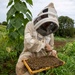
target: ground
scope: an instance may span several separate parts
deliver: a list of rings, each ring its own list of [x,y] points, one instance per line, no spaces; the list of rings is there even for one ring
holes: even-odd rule
[[[65,41],[56,41],[55,39],[54,44],[55,48],[57,48],[64,47],[67,42]]]

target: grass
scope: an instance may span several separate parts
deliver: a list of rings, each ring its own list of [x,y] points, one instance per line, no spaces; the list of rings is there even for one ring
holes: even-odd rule
[[[43,73],[43,72],[40,75],[75,75],[75,42],[72,42],[72,43],[71,42],[66,44],[66,45],[62,48],[62,50],[58,52],[58,56],[61,60],[65,61],[65,64],[64,65],[57,68],[51,69],[50,70],[46,72],[46,74]],[[61,52],[62,51],[62,52]]]
[[[6,37],[7,32],[6,31],[6,26],[0,25],[0,39]]]
[[[57,41],[66,41],[68,39],[56,36],[54,39]]]
[[[57,41],[62,41],[69,42],[73,42],[75,39],[75,38],[67,38],[69,37],[66,38],[55,36],[54,40],[55,39]]]
[[[5,30],[6,32],[6,26],[2,25],[0,25],[0,31],[4,32]]]
[[[13,51],[12,42],[9,42],[9,40],[6,29],[6,26],[0,25],[0,65],[1,63],[0,68],[0,75],[16,75],[15,72],[15,66],[18,58],[17,55],[17,51],[15,51],[17,50]]]
[[[0,25],[0,50],[3,49],[5,49],[5,46],[7,42],[7,37],[6,26]]]
[[[17,50],[13,50],[13,46],[10,46],[15,43],[9,42],[8,41],[9,39],[7,35],[6,27],[2,25],[0,25],[0,65],[1,63],[0,68],[0,75],[16,75],[15,72],[15,67],[18,57],[17,58],[17,53],[18,51]],[[75,75],[75,44],[74,40],[75,40],[74,38],[69,38],[55,37],[55,40],[60,41],[65,41],[69,42],[70,43],[68,43],[62,48],[61,49],[58,53],[58,57],[67,63],[64,64],[66,65],[56,68],[52,69],[47,71],[46,74],[45,74],[42,72],[41,71],[40,75]],[[71,42],[68,41],[73,41]]]

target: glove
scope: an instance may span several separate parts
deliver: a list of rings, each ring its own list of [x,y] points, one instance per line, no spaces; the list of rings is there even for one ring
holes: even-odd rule
[[[48,44],[46,44],[45,49],[48,51],[52,51],[52,47]]]

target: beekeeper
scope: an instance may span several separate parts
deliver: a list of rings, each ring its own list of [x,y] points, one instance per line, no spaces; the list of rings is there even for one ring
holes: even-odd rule
[[[32,57],[39,57],[48,55],[52,55],[57,57],[57,53],[56,50],[53,50],[54,42],[54,38],[53,33],[57,30],[59,26],[58,22],[58,18],[57,13],[54,7],[53,3],[51,3],[43,9],[33,21],[28,22],[25,29],[24,44],[24,48],[21,54],[20,55],[20,56],[16,65],[16,74],[19,75],[30,75],[28,71],[25,67],[22,61],[24,59],[26,60]]]

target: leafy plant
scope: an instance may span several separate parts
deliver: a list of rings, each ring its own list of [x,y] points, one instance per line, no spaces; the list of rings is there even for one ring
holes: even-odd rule
[[[7,41],[9,40],[6,29],[6,26],[1,25],[0,28],[1,32],[0,30],[0,65],[1,63],[0,68],[0,75],[11,75],[9,74],[15,75],[15,66],[18,58],[17,55],[17,50],[13,50],[13,48],[11,47],[9,42]]]
[[[7,7],[11,6],[10,7],[10,8],[8,12],[7,13],[7,23],[8,23],[7,27],[7,31],[6,32],[6,27],[4,27],[0,25],[0,65],[1,63],[0,68],[0,75],[16,75],[15,72],[15,68],[19,54],[22,50],[23,48],[23,39],[25,26],[27,22],[31,20],[32,16],[31,12],[30,11],[27,6],[27,4],[32,5],[32,0],[24,0],[26,1],[22,0],[9,0],[8,6]],[[9,34],[9,38],[8,36]]]
[[[65,61],[65,65],[62,66],[54,69],[52,70],[53,74],[54,75],[75,75],[75,64],[74,66],[75,62],[75,42],[69,42],[71,43],[67,43],[62,49],[62,52],[59,51],[58,53],[58,57],[64,61]]]
[[[60,16],[59,19],[59,26],[60,24],[59,28],[55,34],[55,35],[63,37],[73,37],[74,35],[74,20],[71,18],[67,16]]]
[[[1,63],[0,68],[0,75],[16,75],[15,72],[15,68],[18,57],[19,50],[18,50],[14,47],[17,46],[13,41],[10,42],[8,41],[9,39],[7,35],[7,33],[5,28],[3,25],[2,27],[0,26],[1,31],[2,29],[4,30],[0,32],[1,36],[0,34],[0,65]],[[58,57],[64,61],[65,61],[65,65],[62,66],[57,68],[51,69],[47,71],[45,72],[47,73],[43,73],[43,72],[39,74],[42,75],[75,75],[75,42],[70,42],[72,43],[68,43],[61,49],[62,50],[58,52]],[[65,41],[64,39],[63,41]],[[13,43],[13,47],[12,45]]]
[[[21,51],[22,51],[23,47],[24,33],[25,25],[26,25],[28,21],[32,20],[32,15],[30,11],[27,6],[28,3],[31,7],[33,4],[32,0],[9,0],[9,2],[7,6],[8,8],[10,5],[10,8],[8,12],[7,13],[7,23],[8,23],[7,27],[9,38],[9,43],[13,42],[11,43],[14,43],[10,45],[14,47],[14,49]]]
[[[64,65],[57,68],[54,68],[47,71],[46,72],[45,74],[42,72],[41,71],[40,75],[75,75],[75,42],[69,42],[71,43],[67,43],[62,49],[62,53],[61,51],[58,52],[58,56],[61,60],[65,61],[65,64]]]

